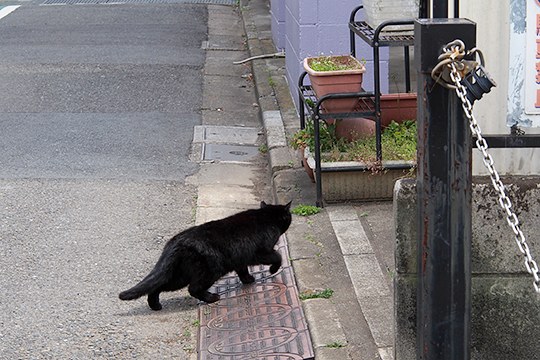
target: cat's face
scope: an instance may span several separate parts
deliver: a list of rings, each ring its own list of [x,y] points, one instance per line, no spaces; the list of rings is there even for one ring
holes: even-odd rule
[[[289,227],[292,221],[292,216],[290,210],[292,202],[291,201],[285,205],[271,205],[267,204],[263,201],[261,201],[260,208],[269,208],[273,210],[272,212],[276,215],[276,220],[279,224],[282,233],[284,233]]]

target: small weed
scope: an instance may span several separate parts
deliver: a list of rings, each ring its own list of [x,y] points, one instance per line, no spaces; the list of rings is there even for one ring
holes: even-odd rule
[[[196,320],[192,322],[192,326],[199,327],[200,325],[200,320]]]
[[[395,270],[390,269],[387,265],[386,268],[387,275],[391,278],[389,279],[394,279],[396,275],[396,274]]]
[[[182,349],[186,352],[190,354],[193,353],[195,349],[193,345],[191,345],[187,344],[183,346]]]
[[[273,78],[271,77],[269,77],[268,80],[269,86],[273,88],[275,87],[275,82]]]
[[[347,346],[341,342],[337,341],[331,343],[326,345],[327,348],[341,348]]]
[[[314,108],[315,106],[315,102],[312,100],[308,98],[309,99],[305,99],[305,100],[306,106],[307,104],[310,108]]]
[[[369,214],[366,212],[364,212],[360,214],[360,217],[367,217]]]
[[[315,206],[309,205],[303,205],[301,204],[293,208],[291,212],[296,215],[303,216],[307,216],[316,214],[320,212],[321,208]]]
[[[316,246],[320,248],[322,248],[324,247],[322,243],[316,240],[314,235],[312,234],[305,234],[304,238],[309,242]]]
[[[319,56],[319,57],[308,59],[309,67],[315,71],[330,71],[358,69],[362,69],[363,65],[359,64],[359,62],[349,57],[337,56]]]
[[[302,292],[299,296],[300,300],[315,299],[320,299],[320,298],[324,299],[328,299],[332,297],[334,292],[332,289],[326,288],[328,289],[318,291],[314,291],[310,290]]]
[[[268,146],[265,144],[261,144],[258,149],[260,153],[266,154],[268,151]]]

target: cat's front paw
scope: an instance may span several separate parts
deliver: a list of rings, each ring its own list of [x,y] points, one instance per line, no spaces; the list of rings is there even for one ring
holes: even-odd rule
[[[275,274],[279,269],[281,266],[281,264],[272,264],[269,270],[271,274]]]
[[[216,302],[220,300],[220,295],[212,293],[210,293],[205,297],[204,301],[208,303],[212,303]]]
[[[252,275],[248,274],[246,275],[244,275],[240,276],[240,279],[243,284],[250,284],[254,282],[255,280],[255,279]]]

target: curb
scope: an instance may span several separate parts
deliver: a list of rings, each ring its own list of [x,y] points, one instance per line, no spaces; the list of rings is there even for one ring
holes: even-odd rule
[[[293,179],[298,171],[302,171],[300,161],[293,150],[288,147],[287,135],[299,129],[298,114],[289,92],[289,88],[284,75],[284,61],[271,58],[255,60],[251,62],[255,89],[258,100],[267,142],[274,201],[284,203],[299,197],[301,189],[297,189]],[[347,345],[348,340],[338,314],[341,309],[333,299],[312,299],[302,301],[302,305],[307,322],[317,360],[325,360],[346,359],[353,353],[373,354],[373,358],[392,359],[392,355],[384,353],[386,349],[379,338],[372,338],[380,328],[375,321],[368,321],[369,334],[363,337],[363,349],[348,349],[344,347],[333,348],[331,344]],[[247,37],[247,45],[250,56],[256,56],[276,53],[271,34],[269,12],[269,2],[258,0],[240,0],[240,11]],[[309,272],[305,278],[296,278],[300,292],[307,289],[306,285],[317,285],[315,284],[304,284],[305,280],[313,282],[314,268],[308,265],[316,261],[315,257],[290,261],[295,274]],[[350,243],[339,244],[356,256],[358,244]],[[370,320],[379,313],[368,311]],[[328,215],[333,226],[332,218],[341,215],[334,213]],[[381,297],[370,299],[378,301]],[[383,328],[389,324],[383,322]],[[292,235],[286,237],[291,240]],[[368,269],[366,275],[372,271]],[[365,241],[369,242],[366,236]],[[358,291],[355,287],[354,292]]]
[[[278,103],[278,95],[267,79],[272,78],[274,87],[288,90],[281,68],[275,65],[276,60],[252,60],[253,74],[255,89],[259,102],[268,149],[274,200],[281,203],[290,200],[290,185],[288,173],[299,167],[298,160],[293,156],[287,144],[286,129],[286,124],[281,114],[285,113],[290,119],[289,123],[298,122],[296,109],[292,105],[292,101],[287,104]],[[337,307],[330,299],[314,299],[301,302],[305,314],[315,353],[317,360],[333,360],[347,357],[346,348],[331,349],[327,346],[332,343],[347,344],[347,338],[336,315]],[[242,0],[240,10],[247,36],[248,53],[252,56],[275,53],[271,37],[264,37],[258,30],[255,22],[268,16],[269,9],[264,9],[260,6],[250,7],[251,2],[247,0]],[[292,265],[295,273],[297,270],[293,260]],[[280,73],[274,69],[281,69]]]

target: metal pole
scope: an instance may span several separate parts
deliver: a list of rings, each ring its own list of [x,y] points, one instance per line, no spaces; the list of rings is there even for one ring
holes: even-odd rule
[[[409,46],[404,46],[404,52],[405,72],[405,83],[406,87],[405,90],[408,94],[409,93],[411,89],[411,84],[410,63],[410,53]]]
[[[420,0],[419,7],[419,18],[428,18],[429,16],[429,10],[430,0]]]
[[[418,163],[417,188],[418,210],[418,278],[417,301],[417,358],[425,360],[468,360],[470,356],[470,272],[472,164],[472,142],[470,132],[458,98],[454,91],[449,90],[435,83],[430,74],[444,45],[456,39],[463,40],[467,49],[475,47],[476,24],[466,19],[418,19],[415,23],[415,51],[418,76]]]
[[[448,18],[449,7],[448,4],[448,0],[432,0],[433,2],[433,18]]]

